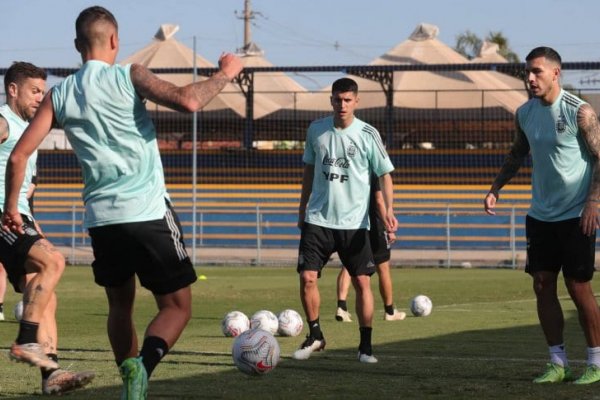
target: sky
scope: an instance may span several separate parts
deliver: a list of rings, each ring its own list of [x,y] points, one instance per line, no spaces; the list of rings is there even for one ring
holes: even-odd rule
[[[439,26],[439,40],[454,48],[456,36],[468,30],[483,38],[490,32],[501,32],[509,41],[509,46],[522,60],[533,47],[545,45],[555,48],[565,61],[600,61],[600,0],[422,0],[416,1],[379,0],[251,0],[253,15],[250,38],[265,51],[265,58],[276,66],[365,65],[408,38],[420,22]],[[123,59],[150,43],[161,24],[167,23],[180,25],[175,38],[192,49],[195,37],[197,53],[215,64],[222,51],[235,51],[244,44],[244,25],[241,16],[244,6],[244,0],[32,0],[0,0],[1,9],[0,40],[0,67],[7,67],[15,60],[28,61],[43,67],[78,67],[80,59],[73,46],[74,21],[81,10],[92,5],[101,5],[110,10],[119,21],[120,53],[118,60]],[[587,77],[600,79],[600,71],[585,73]]]

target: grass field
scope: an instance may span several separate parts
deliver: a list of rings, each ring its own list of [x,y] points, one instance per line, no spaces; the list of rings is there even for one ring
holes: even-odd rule
[[[336,267],[326,268],[320,283],[322,302],[321,320],[327,343],[327,349],[305,361],[292,360],[291,355],[304,337],[278,337],[282,358],[277,368],[268,375],[257,377],[245,376],[234,367],[230,354],[233,339],[224,337],[220,330],[220,321],[226,312],[239,309],[249,315],[260,309],[268,309],[276,313],[286,308],[292,308],[302,312],[298,294],[298,279],[294,268],[210,267],[197,270],[208,277],[194,284],[194,308],[192,320],[176,346],[157,368],[150,383],[149,399],[310,399],[542,399],[600,399],[599,385],[580,387],[571,384],[535,385],[530,382],[543,368],[548,356],[536,315],[529,277],[521,271],[496,269],[397,269],[393,271],[396,306],[406,311],[410,297],[420,293],[427,294],[434,303],[433,313],[427,317],[418,318],[410,316],[400,322],[385,322],[380,298],[376,293],[376,317],[373,334],[374,354],[380,359],[378,364],[368,365],[357,362],[358,323],[341,323],[334,320]],[[121,383],[105,333],[106,303],[103,290],[93,284],[91,268],[69,266],[59,286],[59,321],[61,366],[75,370],[90,369],[96,371],[97,377],[89,387],[70,395],[68,399],[115,399],[119,397]],[[0,398],[30,399],[40,397],[40,372],[22,364],[11,363],[6,356],[0,364]],[[566,342],[573,369],[578,376],[585,366],[586,348],[573,306],[561,287],[561,297],[566,318]],[[18,299],[13,292],[6,299],[8,321],[0,324],[1,349],[5,354],[18,329],[10,311]],[[140,290],[135,309],[140,334],[155,310],[152,297],[144,290]],[[376,276],[372,286],[376,291]]]

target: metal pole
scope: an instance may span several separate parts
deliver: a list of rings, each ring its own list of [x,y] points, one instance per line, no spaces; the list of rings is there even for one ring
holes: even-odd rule
[[[446,240],[447,252],[447,267],[450,268],[451,266],[451,240],[450,219],[450,206],[448,203],[447,207],[446,218],[446,234],[447,242]]]
[[[512,269],[516,268],[516,234],[515,219],[516,221],[515,214],[515,208],[514,204],[511,211],[510,224],[510,244],[512,256],[511,258],[512,260]]]
[[[192,154],[192,231],[192,264],[196,265],[196,228],[197,196],[197,112],[194,110],[192,124],[192,131],[193,135],[192,146],[193,147]],[[193,38],[193,82],[195,83],[197,79],[196,62],[196,35]]]
[[[74,264],[76,263],[75,256],[75,252],[76,230],[76,207],[74,202],[72,205],[72,229],[71,250],[71,263]]]
[[[200,228],[199,237],[199,241],[201,248],[203,245],[203,226],[204,228],[203,221],[203,212],[201,212],[199,213],[200,221]]]
[[[257,226],[256,224],[257,236],[257,265],[261,265],[261,218],[260,207],[258,203],[256,206],[256,220]]]

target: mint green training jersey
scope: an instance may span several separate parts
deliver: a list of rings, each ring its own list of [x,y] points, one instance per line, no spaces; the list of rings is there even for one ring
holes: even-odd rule
[[[165,200],[167,196],[164,180],[164,174],[157,143],[155,128],[146,111],[144,103],[137,94],[130,77],[130,66],[110,65],[101,61],[93,60],[85,63],[81,69],[52,88],[52,100],[56,119],[63,128],[81,165],[84,183],[83,198],[86,210],[84,225],[90,227],[162,219],[166,211]]]
[[[379,177],[394,170],[377,129],[355,117],[351,125],[345,129],[334,128],[332,115],[313,122],[308,129],[303,158],[304,163],[314,165],[314,177],[311,194],[307,205],[305,222],[329,228],[349,230],[369,227],[368,215],[370,194],[371,173]]]
[[[5,174],[8,160],[11,153],[17,142],[29,123],[13,112],[7,104],[5,105],[0,106],[0,115],[8,122],[8,138],[2,143],[0,143],[0,208],[4,208],[5,194]],[[37,151],[35,151],[28,160],[26,165],[25,176],[19,192],[18,203],[18,209],[19,213],[26,215],[32,218],[32,214],[27,197],[27,192],[31,184],[33,174],[36,168],[37,156]]]
[[[580,217],[590,188],[593,164],[578,127],[577,118],[578,110],[585,102],[562,89],[560,94],[553,104],[545,105],[538,99],[531,99],[517,110],[518,123],[525,134],[529,143],[533,163],[532,182],[532,201],[528,215],[539,220],[550,222]]]

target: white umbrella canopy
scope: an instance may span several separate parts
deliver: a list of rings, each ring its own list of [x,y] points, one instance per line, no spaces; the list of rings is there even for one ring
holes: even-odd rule
[[[478,56],[470,60],[475,63],[507,63],[507,60],[499,52],[499,44],[487,41],[484,41],[479,51]]]
[[[521,81],[495,71],[397,71],[393,75],[394,107],[414,109],[462,109],[488,107],[501,107],[512,113],[528,99]],[[468,64],[469,60],[437,39],[439,31],[438,26],[427,24],[419,24],[407,40],[401,42],[383,55],[372,61],[369,65],[419,65],[442,64]],[[372,80],[353,76],[348,76],[358,82],[360,97],[360,108],[380,108],[386,106],[385,97],[380,84]],[[304,110],[323,110],[331,108],[328,95],[331,91],[331,85],[316,93],[308,94],[297,103],[297,108]]]
[[[254,114],[255,118],[260,118],[268,114],[275,112],[293,101],[295,96],[299,93],[304,93],[308,91],[305,88],[294,80],[282,72],[258,72],[254,74],[254,86],[255,108]],[[241,50],[240,56],[244,67],[272,67],[273,65],[264,56],[264,51],[257,45],[253,41]],[[261,106],[260,112],[256,111],[257,95]]]
[[[178,25],[162,24],[156,34],[152,42],[143,48],[121,61],[119,64],[138,63],[150,68],[194,68],[194,51],[175,39],[174,35],[179,29]],[[231,110],[241,117],[246,117],[246,98],[237,84],[230,83],[207,105],[203,108],[204,112]],[[258,118],[277,109],[276,104],[264,95],[254,93],[254,117]],[[179,86],[191,83],[193,79],[192,74],[157,74],[161,78]],[[199,55],[195,55],[197,68],[212,68],[216,66]],[[171,109],[147,101],[147,109],[155,111],[171,111]],[[206,80],[206,77],[198,76],[197,80]]]

